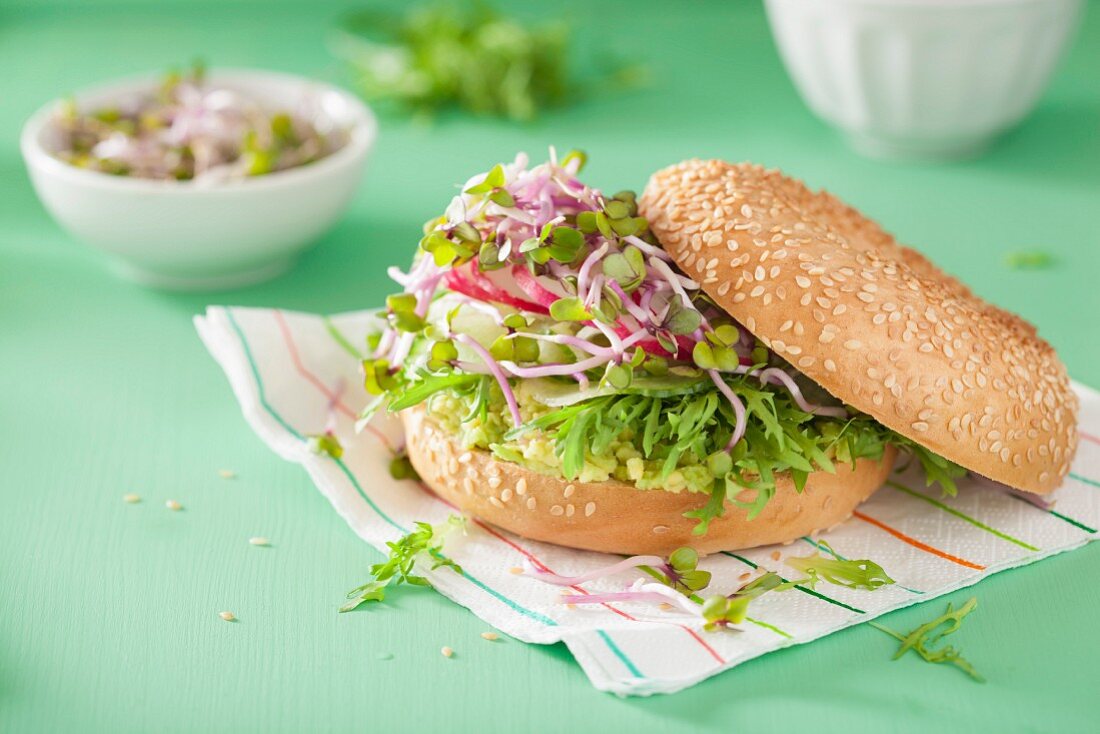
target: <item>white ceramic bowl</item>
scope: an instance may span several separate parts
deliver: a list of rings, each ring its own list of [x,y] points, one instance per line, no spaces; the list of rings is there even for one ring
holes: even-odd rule
[[[292,75],[258,71],[220,70],[209,73],[211,83],[240,91],[275,109],[294,109],[303,102],[349,132],[348,142],[340,150],[311,164],[245,180],[203,185],[188,181],[161,181],[113,176],[72,166],[50,155],[57,138],[52,119],[59,102],[50,103],[34,114],[22,129],[21,148],[36,191],[54,218],[75,236],[109,254],[112,268],[124,277],[152,286],[179,289],[228,288],[269,278],[287,269],[298,255],[341,217],[362,177],[365,161],[377,135],[377,124],[371,111],[353,95],[336,87]],[[157,83],[151,76],[114,83],[76,94],[76,104],[83,109],[108,105]]]
[[[815,114],[842,130],[856,149],[870,156],[898,158],[953,158],[977,154],[996,136],[1021,120],[1037,103],[1072,33],[1081,9],[1081,0],[766,0],[767,15],[781,56],[803,100]]]

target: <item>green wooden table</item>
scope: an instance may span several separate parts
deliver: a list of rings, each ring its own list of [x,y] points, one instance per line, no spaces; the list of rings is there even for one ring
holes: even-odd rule
[[[457,117],[426,125],[386,119],[367,180],[347,217],[290,275],[260,287],[214,295],[167,295],[120,283],[105,272],[101,258],[60,232],[36,201],[17,151],[18,128],[33,109],[51,97],[96,81],[203,56],[213,64],[263,67],[341,79],[323,41],[340,6],[323,2],[47,3],[7,0],[0,9],[0,546],[0,732],[135,731],[608,731],[1096,731],[1100,546],[998,576],[951,598],[979,597],[981,606],[956,639],[989,682],[983,685],[913,658],[891,663],[894,642],[866,625],[762,658],[675,696],[623,701],[594,691],[564,648],[481,640],[482,622],[429,591],[394,595],[392,608],[338,616],[336,607],[379,555],[352,535],[298,468],[275,458],[245,426],[223,376],[197,340],[190,321],[209,301],[330,312],[374,306],[387,291],[385,265],[407,263],[423,220],[439,211],[465,176],[523,149],[539,158],[548,144],[588,149],[590,181],[610,188],[641,187],[655,168],[691,155],[750,159],[778,166],[841,194],[972,284],[980,294],[1026,315],[1059,348],[1076,379],[1100,386],[1098,202],[1100,198],[1100,15],[1096,6],[1036,115],[982,159],[951,165],[889,165],[857,158],[802,108],[780,66],[756,2],[573,2],[562,11],[581,25],[580,37],[647,61],[652,81],[640,91],[605,90],[527,126]],[[1004,266],[1006,252],[1036,247],[1056,256],[1050,269],[1020,272]],[[905,630],[943,610],[943,600],[891,615],[888,624]],[[256,534],[271,538],[270,549],[248,545]],[[227,608],[240,618],[230,625],[216,615]],[[137,506],[122,503],[130,491],[144,497]],[[442,644],[458,651],[450,661],[439,656]],[[185,505],[180,513],[164,509],[169,498]]]

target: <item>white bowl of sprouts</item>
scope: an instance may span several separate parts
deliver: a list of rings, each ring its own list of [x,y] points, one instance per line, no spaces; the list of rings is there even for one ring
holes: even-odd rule
[[[20,146],[36,191],[48,211],[69,233],[108,254],[112,269],[125,278],[156,287],[175,289],[214,289],[240,286],[279,275],[340,218],[353,197],[378,130],[374,116],[362,102],[346,91],[302,77],[261,71],[221,70],[207,74],[197,71],[160,80],[148,76],[98,87],[49,104],[36,112],[24,126]]]

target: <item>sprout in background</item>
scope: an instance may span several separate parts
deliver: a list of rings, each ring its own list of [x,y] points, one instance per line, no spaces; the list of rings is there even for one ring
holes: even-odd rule
[[[371,101],[393,103],[405,109],[429,114],[453,106],[477,114],[498,116],[520,121],[532,120],[542,109],[562,105],[576,96],[577,85],[568,72],[571,64],[580,65],[575,50],[570,48],[570,28],[560,20],[528,26],[481,3],[435,3],[415,7],[400,14],[377,10],[366,10],[347,16],[333,45],[335,54],[352,64],[361,93]],[[621,84],[635,82],[637,68],[612,62],[596,72]]]
[[[171,72],[159,85],[108,107],[82,111],[71,101],[64,106],[53,122],[60,138],[57,157],[74,166],[116,175],[158,180],[193,180],[204,183],[243,179],[305,165],[335,152],[346,143],[347,132],[322,123],[313,110],[268,110],[260,101],[207,81],[202,66],[197,64],[186,74]]]

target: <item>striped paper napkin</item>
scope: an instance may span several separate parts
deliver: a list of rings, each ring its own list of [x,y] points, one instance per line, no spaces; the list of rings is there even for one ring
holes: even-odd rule
[[[445,551],[463,567],[463,575],[446,568],[425,572],[436,589],[495,627],[523,641],[541,644],[565,641],[595,687],[624,696],[675,692],[755,657],[789,645],[807,642],[898,608],[918,603],[975,583],[990,574],[1080,547],[1100,535],[1100,393],[1075,385],[1082,400],[1082,443],[1069,480],[1057,494],[1054,509],[1046,510],[1002,491],[963,481],[957,498],[944,499],[915,475],[901,475],[862,505],[851,520],[816,539],[804,538],[791,545],[709,556],[699,564],[714,573],[714,589],[735,588],[746,571],[760,567],[788,574],[782,555],[806,555],[824,539],[843,557],[875,559],[898,583],[870,592],[823,584],[754,600],[750,618],[741,631],[706,633],[687,614],[628,603],[569,608],[559,602],[561,589],[510,572],[524,561],[570,576],[613,562],[614,557],[526,540],[473,521],[466,536],[449,538]],[[391,446],[401,442],[399,429],[383,418],[357,437],[352,426],[366,398],[358,368],[367,330],[378,321],[366,312],[328,318],[273,310],[212,308],[195,323],[207,348],[224,369],[249,424],[277,454],[304,467],[316,485],[357,534],[378,549],[407,532],[415,521],[442,522],[453,510],[413,482],[392,480],[387,470]],[[346,453],[338,460],[309,452],[304,437],[324,431],[332,416]],[[587,590],[619,590],[635,578],[635,573],[586,585]]]

